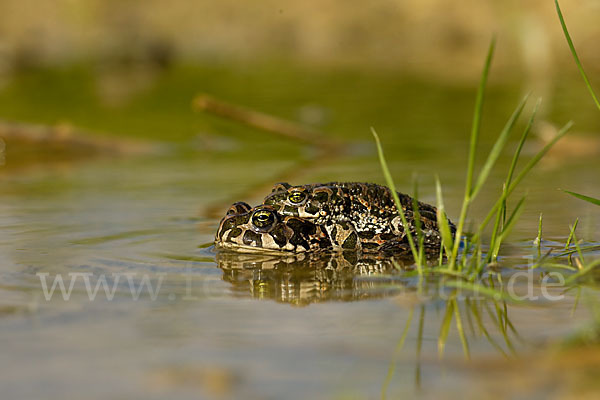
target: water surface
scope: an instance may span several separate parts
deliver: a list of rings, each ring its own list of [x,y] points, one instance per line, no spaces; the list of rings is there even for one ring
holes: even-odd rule
[[[459,297],[455,303],[461,313],[472,362],[466,362],[455,321],[451,326],[442,359],[438,350],[438,339],[451,294],[434,279],[427,283],[425,293],[417,295],[418,277],[379,263],[374,267],[368,263],[332,270],[328,261],[310,264],[295,260],[250,259],[216,254],[211,244],[220,217],[234,200],[258,204],[270,185],[284,178],[295,184],[336,180],[384,182],[367,128],[376,121],[375,108],[381,106],[385,129],[380,131],[397,185],[403,191],[411,192],[414,170],[419,173],[421,200],[435,202],[433,174],[439,174],[444,185],[447,208],[452,219],[458,216],[465,167],[466,129],[470,117],[466,100],[451,108],[454,88],[434,95],[441,106],[432,115],[426,106],[404,127],[387,95],[370,94],[378,103],[369,107],[369,114],[358,116],[366,101],[341,90],[330,95],[332,105],[341,95],[353,116],[331,112],[335,127],[353,126],[338,156],[315,162],[311,150],[257,133],[254,139],[246,137],[249,131],[230,125],[221,135],[210,122],[211,130],[200,142],[190,139],[179,147],[166,146],[159,154],[125,158],[98,158],[90,161],[37,163],[10,170],[10,157],[2,175],[0,205],[0,385],[6,398],[117,398],[148,399],[205,397],[212,398],[378,398],[385,392],[390,399],[403,395],[465,397],[465,387],[473,388],[473,398],[490,387],[498,370],[484,365],[501,365],[506,357],[528,356],[579,331],[590,323],[590,309],[584,303],[573,309],[575,291],[564,293],[561,300],[514,305]],[[575,158],[558,154],[541,164],[524,183],[528,193],[527,206],[504,251],[504,280],[528,264],[538,251],[533,245],[540,211],[544,213],[544,247],[560,246],[576,216],[580,218],[579,237],[591,242],[598,238],[599,211],[556,190],[562,187],[595,195],[600,157]],[[510,154],[505,155],[473,209],[472,220],[479,220],[498,194]],[[43,281],[48,290],[59,275],[67,287],[74,278],[72,292],[65,301],[58,289],[47,301]],[[417,109],[432,99],[426,90],[411,91]],[[110,293],[100,289],[92,301],[88,291],[105,277]],[[427,119],[435,119],[439,132],[428,131]],[[539,146],[534,140],[526,150],[526,158]],[[533,277],[538,295],[541,276]],[[549,293],[560,297],[561,290],[554,288]],[[403,348],[398,347],[407,328]]]

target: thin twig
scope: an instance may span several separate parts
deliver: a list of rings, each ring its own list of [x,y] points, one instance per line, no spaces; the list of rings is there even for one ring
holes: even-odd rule
[[[141,154],[149,152],[153,149],[154,145],[150,143],[126,140],[115,137],[99,137],[93,133],[87,132],[69,125],[64,124],[60,125],[46,125],[4,121],[0,119],[0,138],[6,142],[7,151],[9,151],[11,142],[16,141],[45,146],[62,146],[70,148],[74,150],[82,150],[90,152],[101,152],[121,154]]]
[[[277,117],[271,115],[217,99],[207,94],[199,94],[193,101],[193,106],[194,110],[208,112],[227,119],[242,123],[251,127],[255,128],[304,143],[315,145],[320,147],[329,143],[323,133],[288,120]]]
[[[206,94],[199,94],[193,101],[193,110],[207,112],[267,132],[308,145],[314,149],[309,155],[274,177],[270,177],[267,182],[261,182],[247,190],[237,195],[231,199],[248,198],[254,198],[265,193],[271,188],[274,182],[287,181],[300,174],[304,174],[307,170],[316,165],[320,166],[324,163],[338,158],[343,152],[342,144],[327,138],[325,134],[297,123],[245,107],[220,100]],[[222,215],[224,202],[220,201],[209,205],[201,212],[204,216],[217,218]]]

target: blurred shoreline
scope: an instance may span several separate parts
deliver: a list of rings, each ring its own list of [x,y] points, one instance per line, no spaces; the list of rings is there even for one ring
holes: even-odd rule
[[[240,62],[265,59],[282,60],[307,66],[352,67],[391,70],[447,81],[470,83],[478,80],[483,54],[492,35],[498,36],[498,52],[494,65],[494,76],[515,73],[524,74],[541,88],[563,67],[574,69],[552,1],[532,0],[525,2],[515,1],[471,0],[459,2],[444,0],[375,0],[368,3],[344,0],[306,0],[281,3],[273,0],[261,0],[250,3],[228,0],[218,2],[175,0],[168,2],[153,0],[120,2],[93,0],[82,2],[67,0],[39,0],[34,3],[17,0],[3,0],[0,6],[0,81],[23,69],[39,66],[63,65],[89,59],[109,69],[114,65],[142,64],[163,67],[173,63]],[[579,52],[591,76],[600,73],[600,54],[596,51],[600,30],[597,20],[600,15],[600,4],[596,1],[562,0],[561,6]]]

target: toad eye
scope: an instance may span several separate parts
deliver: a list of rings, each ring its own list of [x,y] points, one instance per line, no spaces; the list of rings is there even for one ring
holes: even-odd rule
[[[288,200],[293,204],[297,204],[301,203],[305,200],[307,196],[306,193],[298,191],[292,191],[288,196]]]
[[[261,209],[263,210],[258,210],[254,212],[251,218],[252,223],[256,228],[263,229],[267,229],[273,225],[275,221],[275,215],[272,211]]]

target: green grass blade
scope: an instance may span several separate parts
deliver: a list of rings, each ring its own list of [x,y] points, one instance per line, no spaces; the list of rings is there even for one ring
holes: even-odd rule
[[[476,99],[471,134],[465,188],[465,193],[458,224],[453,249],[450,254],[449,265],[452,270],[455,266],[456,258],[457,258],[460,240],[462,235],[467,214],[470,205],[472,192],[472,185],[476,151],[480,130],[484,95],[492,59],[495,47],[495,38],[493,38],[490,44],[481,77]]]
[[[418,181],[416,177],[414,177],[413,188],[413,196],[412,207],[416,233],[418,246],[418,258],[417,267],[421,275],[422,273],[422,266],[424,263],[424,237],[422,233],[421,221],[421,217],[419,209],[418,200]]]
[[[480,276],[481,273],[485,267],[486,263],[484,262],[482,245],[480,240],[478,240],[478,241],[474,243],[475,249],[475,255],[477,256],[473,257],[476,260],[473,264],[472,268],[469,269],[469,272],[475,272],[476,276]]]
[[[501,223],[505,223],[506,207],[507,207],[506,200],[507,193],[506,195],[507,184],[503,183],[502,200],[500,207],[496,213],[496,217],[494,223],[490,240],[489,246],[490,250],[495,248],[495,244],[498,239],[498,235],[500,234],[500,229]],[[487,264],[488,262],[495,261],[493,251],[489,251],[486,260]],[[480,240],[480,236],[476,236],[476,240]]]
[[[519,216],[522,211],[522,207],[525,200],[525,196],[520,199],[515,208],[513,212],[508,219],[501,233],[498,237],[495,243],[495,247],[493,251],[494,255],[494,258],[496,258],[498,254],[500,246],[506,237],[511,231]]]
[[[542,266],[547,269],[551,268],[558,269],[565,269],[569,271],[576,272],[577,270],[576,268],[568,265],[558,263],[554,263],[544,262],[531,268],[536,268]]]
[[[538,110],[541,103],[541,97],[536,103],[526,126],[523,132],[516,150],[515,151],[508,173],[506,181],[506,185],[510,185],[512,180],[513,175],[524,144],[530,132],[534,122]]]
[[[501,311],[496,301],[492,300],[496,314],[491,310],[487,303],[484,304],[489,317],[494,321],[494,323],[502,335],[508,350],[513,356],[517,354],[513,344],[512,343],[507,331],[504,329],[504,325]]]
[[[463,279],[465,277],[464,273],[455,270],[451,270],[447,268],[435,268],[434,272],[442,275],[446,275]]]
[[[375,141],[381,166],[386,182],[390,190],[403,224],[415,263],[420,263],[419,254],[417,250],[404,213],[403,207],[398,196],[394,182],[386,162],[381,143],[378,135],[373,127],[370,127]]]
[[[570,244],[573,239],[578,223],[579,219],[577,217],[573,225],[570,229],[570,233],[566,242],[564,250],[566,251],[570,249],[569,248]]]
[[[394,351],[392,359],[389,366],[387,375],[382,386],[381,396],[382,400],[386,399],[387,395],[387,390],[395,372],[395,368],[397,356],[399,355],[403,348],[405,340],[413,318],[414,308],[411,308],[408,318],[403,331]]]
[[[454,308],[455,317],[456,321],[456,325],[462,345],[466,360],[470,360],[470,355],[468,343],[464,330],[461,316],[459,307],[456,299],[451,300],[454,304],[453,308]]]
[[[453,239],[446,214],[445,209],[442,193],[441,185],[439,181],[439,177],[436,176],[436,186],[437,208],[437,217],[438,225],[440,229],[440,233],[442,237],[442,243],[445,249],[447,255],[451,253],[453,246]]]
[[[565,282],[565,286],[567,286],[573,283],[580,278],[596,268],[596,267],[600,266],[600,259],[597,259],[586,266],[578,272],[570,276]]]
[[[505,224],[506,205],[506,201],[508,197],[507,188],[511,183],[523,146],[530,132],[538,110],[541,103],[541,99],[538,99],[532,112],[525,129],[522,134],[519,142],[512,159],[505,183],[504,182],[500,206],[496,214],[496,218],[494,224],[490,241],[490,248],[494,248],[495,243],[499,232],[501,220]],[[489,263],[492,259],[492,253],[490,252],[487,259]],[[480,238],[477,234],[475,238]]]
[[[588,252],[593,251],[600,250],[600,245],[592,245],[585,247],[581,248],[582,253],[583,252]],[[576,250],[572,250],[565,251],[554,256],[554,258],[558,258],[570,255],[576,252]]]
[[[446,305],[446,311],[442,323],[438,340],[438,354],[440,359],[442,359],[444,354],[445,346],[451,323],[453,315],[453,309],[454,303],[449,300]]]
[[[497,350],[505,357],[508,357],[508,355],[500,345],[492,338],[482,322],[481,316],[475,304],[472,304],[471,311],[476,321],[480,331],[482,332],[490,344]]]
[[[416,350],[416,366],[415,381],[417,388],[420,388],[420,373],[421,353],[423,338],[424,327],[425,311],[425,306],[421,305],[420,311],[418,331],[417,337]]]
[[[512,331],[514,335],[519,341],[523,342],[523,340],[517,331],[515,327],[508,316],[508,311],[506,303],[504,304],[505,310],[505,316],[506,326]]]
[[[550,256],[551,252],[552,254],[553,249],[548,249],[545,254],[538,258],[538,259],[535,264],[534,263],[531,267],[531,269],[535,269],[541,267],[542,265],[546,265],[546,261]],[[556,256],[553,257],[556,258]]]
[[[575,245],[577,253],[582,264],[585,262],[582,250],[577,239],[577,237],[574,231],[573,232],[573,242]]]
[[[569,194],[577,198],[599,206],[600,206],[600,199],[598,199],[584,195],[566,190],[560,189],[564,192]]]
[[[443,265],[444,257],[444,253],[446,253],[444,248],[444,244],[443,237],[440,245],[438,260],[438,267],[440,267]],[[437,218],[439,218],[438,216]]]
[[[472,337],[477,337],[477,333],[476,333],[472,318],[471,311],[472,304],[471,299],[467,297],[467,298],[464,299],[464,303],[466,312],[465,311],[466,316],[467,324]]]
[[[466,191],[470,197],[472,194],[472,185],[477,143],[478,144],[481,125],[481,118],[482,114],[485,91],[495,48],[495,38],[492,38],[488,51],[478,89],[476,100],[471,132],[470,141],[468,164],[467,168]]]
[[[506,303],[507,302],[503,302],[503,309],[502,307],[504,326],[504,330],[508,330],[508,320],[509,322],[508,315],[508,309]]]
[[[471,201],[475,198],[487,179],[501,152],[505,146],[508,139],[509,135],[522,112],[529,97],[528,93],[522,100],[517,107],[505,125],[493,146],[479,175],[476,182],[471,197]]]
[[[570,121],[562,128],[552,140],[548,143],[530,160],[519,174],[515,177],[506,190],[506,195],[499,198],[489,212],[481,224],[475,237],[479,237],[493,216],[500,207],[502,203],[514,190],[523,179],[530,171],[543,157],[557,141],[565,135],[573,125],[572,121]]]
[[[496,301],[493,301],[494,305],[494,309],[496,312],[498,323],[498,325],[497,325],[505,340],[506,343],[506,341],[510,341],[506,327],[504,310],[500,307]]]
[[[494,325],[499,326],[499,322],[497,319],[496,315],[491,309],[489,305],[489,301],[486,301],[482,302],[483,306],[486,310],[489,318],[490,318]]]
[[[467,290],[476,294],[480,294],[487,297],[491,298],[495,300],[507,300],[516,303],[522,302],[522,300],[511,297],[508,293],[479,284],[475,283],[458,280],[454,280],[443,283],[446,287],[455,288],[459,290]]]
[[[597,97],[593,89],[585,72],[578,56],[564,20],[562,12],[559,5],[558,0],[555,0],[555,4],[557,12],[563,31],[576,65],[579,70],[586,85],[598,109],[600,110],[600,102]]]
[[[541,252],[542,232],[543,212],[542,214],[541,212],[539,218],[538,230],[538,234],[535,240],[536,248],[537,246],[538,260],[541,256]]]

